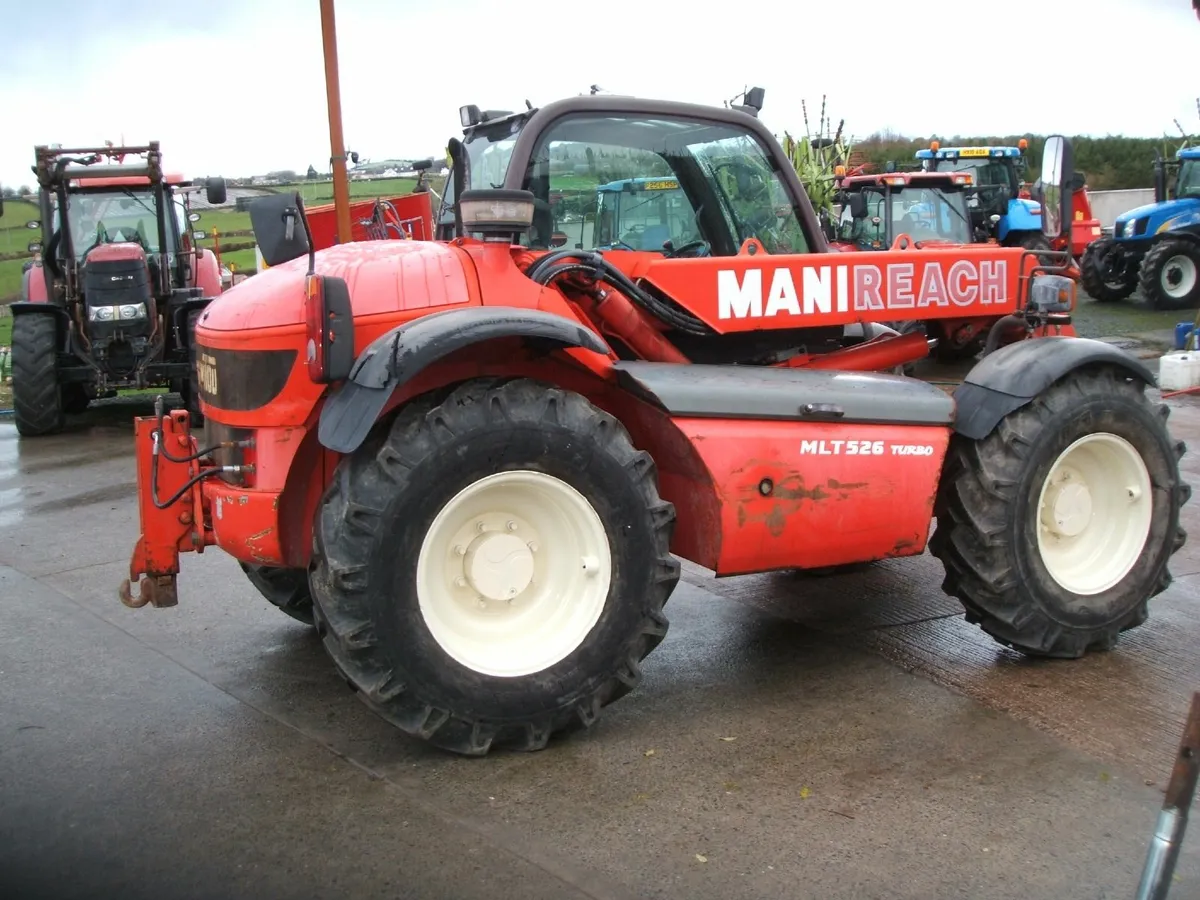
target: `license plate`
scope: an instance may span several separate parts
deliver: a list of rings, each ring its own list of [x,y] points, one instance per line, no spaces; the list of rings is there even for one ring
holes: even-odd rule
[[[987,148],[965,148],[959,152],[960,157],[985,157],[989,155],[989,152]]]

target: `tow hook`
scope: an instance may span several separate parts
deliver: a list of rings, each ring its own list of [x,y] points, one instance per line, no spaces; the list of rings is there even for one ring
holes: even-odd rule
[[[155,608],[164,608],[178,606],[176,576],[175,574],[142,577],[138,596],[133,596],[130,579],[124,579],[119,589],[119,597],[125,606],[136,609],[149,605]]]

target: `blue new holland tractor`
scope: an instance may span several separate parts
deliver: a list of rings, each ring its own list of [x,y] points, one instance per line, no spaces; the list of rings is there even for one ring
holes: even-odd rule
[[[979,146],[942,148],[935,140],[928,149],[919,150],[915,155],[924,170],[944,172],[969,172],[973,177],[973,186],[968,192],[968,205],[977,239],[992,239],[1007,246],[1022,246],[1032,250],[1049,250],[1050,246],[1042,231],[1040,205],[1022,190],[1025,143],[1023,139],[1018,146]]]
[[[1158,159],[1155,163],[1155,202],[1126,212],[1116,219],[1112,236],[1092,242],[1084,252],[1081,262],[1081,282],[1087,293],[1098,301],[1113,302],[1126,298],[1139,288],[1153,309],[1182,309],[1200,306],[1200,147],[1187,147],[1178,151],[1175,160]]]

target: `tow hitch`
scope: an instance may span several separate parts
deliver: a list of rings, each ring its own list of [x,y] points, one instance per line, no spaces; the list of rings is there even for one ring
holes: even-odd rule
[[[175,410],[164,416],[162,396],[156,399],[155,416],[135,418],[135,448],[140,526],[141,532],[131,558],[129,577],[121,583],[118,593],[122,603],[130,608],[175,606],[178,602],[176,579],[180,552],[203,552],[205,546],[214,543],[201,484],[204,479],[228,471],[247,471],[251,466],[215,466],[206,458],[217,449],[243,445],[251,442],[226,442],[216,447],[200,449],[190,431],[190,420],[187,410]],[[139,592],[135,597],[131,586],[140,578]]]

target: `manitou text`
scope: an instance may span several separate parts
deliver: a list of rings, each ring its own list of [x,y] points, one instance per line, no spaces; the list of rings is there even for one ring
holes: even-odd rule
[[[944,265],[933,259],[921,261],[883,264],[829,265],[747,269],[742,273],[729,269],[717,271],[718,315],[721,320],[856,312],[899,311],[939,307],[957,309],[1000,304],[1007,300],[1007,260],[958,260]]]

